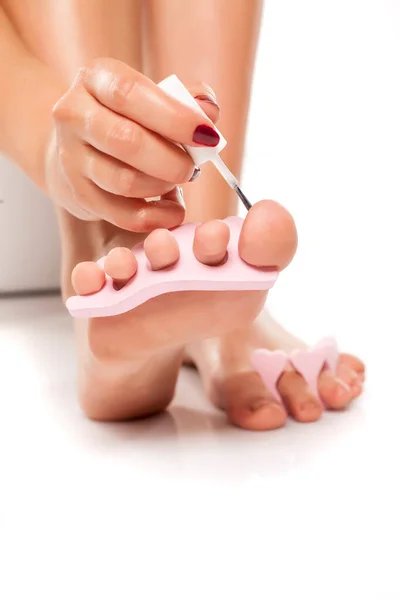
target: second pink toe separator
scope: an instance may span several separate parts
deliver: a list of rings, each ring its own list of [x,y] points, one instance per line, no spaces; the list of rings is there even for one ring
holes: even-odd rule
[[[301,374],[304,379],[307,383],[312,393],[319,399],[318,382],[318,377],[324,367],[333,372],[336,371],[336,367],[338,359],[338,351],[336,341],[332,338],[325,338],[319,342],[312,348],[304,350],[294,350],[289,355],[289,359],[294,369]]]
[[[104,287],[97,293],[87,296],[72,296],[67,301],[66,306],[72,316],[84,318],[113,316],[127,312],[155,297],[166,293],[180,291],[210,291],[269,290],[274,284],[279,273],[275,270],[251,267],[241,259],[238,252],[238,245],[243,219],[234,216],[224,220],[230,228],[230,241],[228,247],[228,256],[226,262],[219,266],[208,266],[198,262],[193,253],[193,239],[197,223],[189,223],[181,226],[172,231],[180,247],[180,260],[170,268],[157,271],[152,271],[144,252],[143,245],[135,247],[135,254],[138,264],[137,275],[120,290],[115,290],[111,278],[107,276]],[[104,258],[97,262],[103,267]]]
[[[318,378],[321,371],[324,367],[334,372],[336,368],[339,355],[336,342],[333,338],[325,338],[313,347],[305,350],[295,350],[287,354],[282,351],[271,351],[264,349],[259,349],[254,352],[252,356],[252,366],[259,374],[266,387],[274,396],[278,401],[282,401],[277,387],[277,382],[289,363],[302,376],[309,386],[312,392],[319,398],[318,385]]]

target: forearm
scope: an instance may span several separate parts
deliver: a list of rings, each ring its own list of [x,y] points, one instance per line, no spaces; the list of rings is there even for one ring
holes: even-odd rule
[[[1,84],[0,103],[0,153],[5,155],[18,165],[39,187],[44,188],[44,170],[46,146],[50,131],[52,115],[52,108],[63,92],[62,82],[58,81],[53,72],[30,53],[26,48],[1,7],[0,8],[0,79]]]

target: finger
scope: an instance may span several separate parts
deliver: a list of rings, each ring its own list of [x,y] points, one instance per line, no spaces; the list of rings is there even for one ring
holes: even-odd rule
[[[149,79],[122,62],[111,59],[95,59],[88,68],[82,69],[79,75],[79,79],[87,90],[102,104],[117,113],[167,138],[179,143],[195,146],[217,146],[219,142],[219,136],[210,120],[202,112],[184,104],[174,98]]]
[[[182,148],[130,120],[120,116],[98,103],[96,99],[81,90],[71,90],[57,104],[53,110],[53,115],[62,134],[69,137],[73,134],[106,155],[111,156],[128,165],[148,175],[173,184],[188,182],[192,178],[194,170],[193,161]]]
[[[130,198],[134,197],[147,198],[160,196],[167,193],[176,187],[172,184],[150,176],[116,159],[101,152],[90,146],[86,146],[85,160],[82,166],[83,174],[100,188],[113,194]]]
[[[197,102],[198,102],[199,106],[208,117],[214,124],[217,123],[220,117],[220,107],[214,90],[208,85],[204,83],[191,83],[186,86],[188,90]]]
[[[158,200],[147,201],[142,198],[130,198],[114,195],[101,189],[91,181],[86,179],[81,184],[78,196],[80,202],[84,209],[97,217],[125,230],[140,233],[149,232],[159,228],[171,229],[180,225],[184,221],[185,211],[178,188],[176,188],[164,195]]]

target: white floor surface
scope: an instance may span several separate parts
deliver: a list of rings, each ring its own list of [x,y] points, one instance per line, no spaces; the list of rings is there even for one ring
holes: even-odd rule
[[[175,403],[168,415],[138,423],[110,425],[92,424],[82,416],[75,399],[75,370],[71,324],[57,296],[31,299],[4,299],[0,301],[1,414],[0,431],[2,493],[0,498],[1,560],[0,596],[10,600],[34,597],[45,599],[150,598],[251,598],[353,598],[381,600],[400,598],[398,571],[400,523],[399,518],[400,491],[398,478],[400,449],[398,429],[400,406],[393,376],[394,359],[387,364],[371,340],[365,349],[371,363],[367,393],[352,409],[340,414],[326,414],[318,424],[302,425],[290,422],[284,430],[264,434],[240,431],[227,425],[223,415],[210,408],[202,394],[196,373],[183,371]]]

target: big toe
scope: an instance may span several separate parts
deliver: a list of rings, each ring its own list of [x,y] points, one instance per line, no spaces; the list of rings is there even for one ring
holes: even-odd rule
[[[239,254],[244,261],[253,266],[262,267],[274,267],[281,271],[291,262],[297,247],[297,233],[294,221],[289,212],[279,204],[271,200],[264,200],[257,203],[250,209],[243,225],[239,241]]]
[[[77,265],[72,272],[71,279],[74,290],[79,295],[86,295],[95,293],[103,287],[105,280],[105,272],[97,263],[86,261],[87,262],[82,262]]]
[[[266,431],[281,428],[286,423],[287,415],[285,408],[265,387],[257,373],[253,372],[240,372],[226,379],[221,386],[220,393],[221,401],[221,405],[225,410],[230,421],[235,425],[241,428],[254,431]]]

